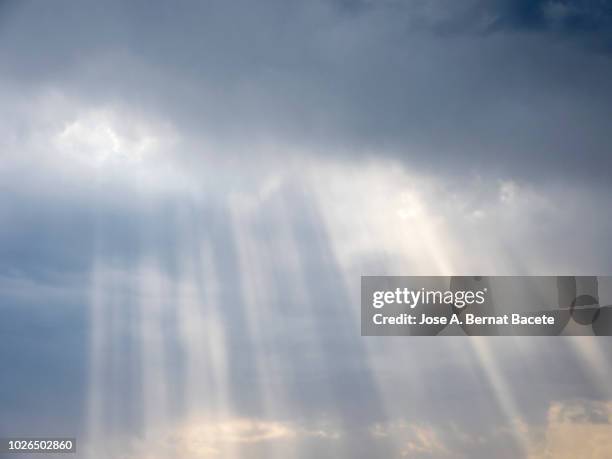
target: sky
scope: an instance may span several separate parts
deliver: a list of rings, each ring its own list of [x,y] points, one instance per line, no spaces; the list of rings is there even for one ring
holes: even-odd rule
[[[359,286],[361,275],[610,275],[612,216],[609,203],[612,162],[612,6],[609,1],[410,0],[217,1],[139,2],[39,2],[0,0],[0,363],[0,436],[76,436],[78,458],[374,458],[608,458],[612,449],[612,356],[607,338],[360,337]]]

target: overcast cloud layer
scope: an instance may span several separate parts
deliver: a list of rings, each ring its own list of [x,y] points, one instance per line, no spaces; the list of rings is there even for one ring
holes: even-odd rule
[[[169,458],[454,457],[606,457],[612,449],[612,395],[609,388],[612,360],[607,340],[601,338],[509,339],[436,338],[428,339],[362,338],[359,333],[359,280],[361,275],[485,274],[610,275],[612,216],[610,194],[612,99],[612,6],[606,1],[329,1],[203,2],[0,2],[0,362],[8,369],[0,374],[0,435],[77,435],[81,457]]]
[[[612,103],[610,86],[612,39],[612,15],[608,2],[438,1],[362,1],[265,2],[255,7],[247,2],[180,2],[176,5],[99,2],[36,4],[5,3],[2,10],[1,38],[2,76],[19,92],[60,90],[90,104],[123,104],[173,124],[191,143],[191,154],[202,156],[202,141],[214,145],[215,154],[253,156],[253,145],[275,145],[283,152],[301,147],[316,155],[343,155],[348,161],[360,154],[386,155],[435,170],[475,170],[528,176],[535,181],[563,175],[570,179],[601,180],[609,166],[609,125]]]

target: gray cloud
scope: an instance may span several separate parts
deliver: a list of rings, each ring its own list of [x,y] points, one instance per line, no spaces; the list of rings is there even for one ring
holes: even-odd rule
[[[591,42],[605,41],[609,12],[605,5],[592,8],[581,2],[505,2],[456,4],[452,2],[316,2],[307,3],[265,2],[256,8],[242,3],[115,4],[25,4],[6,9],[0,52],[6,77],[19,81],[16,91],[49,86],[76,95],[92,104],[114,102],[162,114],[190,139],[197,139],[189,150],[197,157],[202,141],[212,142],[220,154],[248,156],[254,145],[277,145],[287,157],[288,145],[324,155],[337,154],[356,160],[367,155],[396,157],[409,164],[441,171],[474,170],[505,176],[521,176],[536,181],[559,177],[599,181],[610,164],[608,122],[612,105],[610,54],[600,52]],[[557,5],[567,26],[554,29],[545,11]]]
[[[299,2],[52,2],[0,2],[0,361],[12,363],[14,371],[0,379],[0,433],[72,430],[95,446],[140,447],[148,435],[161,432],[170,457],[187,419],[195,410],[204,433],[223,431],[220,449],[230,457],[287,457],[389,457],[400,455],[490,457],[502,444],[507,457],[529,457],[529,446],[521,445],[521,425],[544,430],[550,412],[597,430],[608,412],[610,355],[603,342],[591,340],[481,340],[445,338],[418,341],[360,338],[356,312],[359,275],[380,273],[605,274],[611,254],[608,174],[612,101],[612,63],[609,50],[610,11],[605,3],[568,2],[338,1]],[[244,436],[263,435],[266,441],[244,445]],[[40,362],[43,373],[23,362]]]

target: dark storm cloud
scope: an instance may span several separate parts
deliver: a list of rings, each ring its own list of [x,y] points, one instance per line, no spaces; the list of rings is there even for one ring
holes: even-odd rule
[[[576,0],[572,1],[562,0],[553,1],[547,0],[521,0],[517,1],[505,1],[499,2],[499,19],[495,22],[499,27],[522,28],[540,30],[554,30],[566,33],[600,34],[600,38],[610,38],[610,29],[612,25],[612,4],[606,0]]]
[[[49,86],[76,95],[93,105],[112,101],[133,106],[169,119],[192,142],[189,150],[199,155],[202,141],[212,142],[221,155],[246,154],[257,144],[286,146],[323,154],[358,158],[363,154],[387,155],[430,169],[523,176],[535,180],[563,177],[601,180],[610,164],[609,121],[612,117],[612,59],[604,50],[610,34],[610,6],[605,2],[442,2],[344,1],[270,2],[254,5],[242,2],[114,3],[29,3],[5,9],[0,48],[4,76],[21,81],[20,91]]]

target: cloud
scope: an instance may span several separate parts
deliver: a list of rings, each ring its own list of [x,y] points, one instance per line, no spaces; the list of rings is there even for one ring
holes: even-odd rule
[[[401,162],[373,161],[356,165],[329,161],[325,167],[313,167],[303,180],[313,192],[328,230],[336,256],[343,267],[357,279],[359,274],[371,274],[409,272],[426,274],[434,272],[455,273],[484,271],[512,275],[530,269],[535,274],[605,270],[605,263],[589,248],[596,239],[601,250],[609,251],[604,234],[610,220],[602,195],[588,186],[575,186],[570,189],[563,183],[533,184],[527,181],[501,180],[477,174],[466,177],[438,176],[404,168]],[[580,231],[575,232],[574,222],[580,226]],[[512,260],[520,260],[520,268]],[[579,224],[591,220],[594,224]]]
[[[610,375],[603,367],[589,368],[596,352],[578,352],[566,341],[486,341],[499,368],[493,381],[464,341],[433,341],[413,347],[397,340],[363,340],[358,333],[358,281],[361,274],[582,274],[605,273],[612,257],[608,174],[612,91],[607,8],[582,2],[376,1],[238,2],[0,2],[0,296],[4,327],[2,357],[14,361],[25,352],[63,370],[45,372],[45,386],[63,388],[62,397],[36,390],[58,421],[40,417],[24,387],[40,388],[38,368],[21,368],[0,384],[2,393],[12,397],[0,426],[45,424],[87,430],[92,417],[102,433],[94,447],[143,435],[139,457],[203,455],[277,457],[330,457],[385,457],[397,453],[437,457],[459,452],[468,457],[493,457],[501,444],[507,457],[520,457],[515,431],[538,426],[554,440],[570,425],[599,436],[607,408],[597,405],[548,405],[575,396],[593,399]],[[529,390],[508,384],[503,395],[526,419],[512,423],[500,407],[497,382],[529,380]],[[368,436],[368,426],[379,423],[378,436]],[[183,419],[191,409],[199,414],[190,423]]]
[[[254,457],[264,457],[272,451],[289,451],[303,441],[327,442],[337,440],[339,433],[319,428],[314,431],[294,423],[252,418],[227,417],[219,419],[196,418],[174,425],[157,428],[144,438],[128,438],[125,443],[112,446],[112,441],[98,451],[92,451],[94,457],[105,457],[110,453],[128,459],[134,458],[161,459],[176,457],[182,457],[191,459],[208,458],[225,458]]]
[[[490,457],[494,455],[501,458],[522,457],[521,452],[516,443],[512,429],[506,430],[502,428],[488,428],[479,430],[470,426],[443,421],[432,424],[420,422],[408,422],[404,418],[383,423],[378,423],[371,426],[370,433],[374,441],[392,443],[395,447],[395,451],[390,457],[405,457],[419,459],[428,459]]]
[[[416,458],[429,457],[437,457],[441,458],[448,457],[452,457],[452,453],[447,448],[438,437],[437,432],[430,426],[422,426],[399,421],[384,425],[378,424],[374,425],[370,431],[372,436],[376,438],[400,437],[400,455],[403,457],[412,457]]]
[[[161,3],[138,5],[55,4],[53,8],[33,2],[7,9],[0,54],[6,70],[3,84],[29,96],[50,89],[83,101],[90,111],[102,104],[121,104],[141,112],[161,115],[186,142],[174,157],[188,156],[193,163],[206,164],[212,150],[217,157],[239,157],[242,161],[269,156],[283,160],[305,150],[307,155],[360,161],[365,157],[397,158],[409,166],[447,173],[468,173],[475,170],[502,178],[526,177],[535,182],[557,177],[601,182],[609,165],[607,121],[612,115],[611,58],[576,39],[570,31],[581,27],[593,37],[602,37],[610,16],[606,7],[589,7],[583,2],[446,2],[353,2],[315,1],[290,7],[284,2],[269,1],[255,9],[240,2],[185,3],[171,8]],[[568,30],[550,34],[547,28],[546,8],[562,9]],[[501,25],[489,33],[463,25],[466,21]]]
[[[612,448],[612,402],[603,400],[574,399],[553,402],[549,405],[544,423],[522,421],[517,419],[510,423],[491,426],[487,429],[475,430],[472,426],[442,422],[434,425],[398,420],[374,424],[370,429],[370,433],[375,441],[382,441],[396,443],[399,451],[398,456],[417,458],[440,458],[504,457],[524,457],[531,459],[588,457],[593,459],[608,458]],[[524,450],[517,449],[516,439],[518,434],[524,445]]]
[[[606,401],[573,400],[552,403],[549,410],[543,438],[533,445],[528,455],[529,459],[558,458],[562,459],[580,457],[587,457],[595,459],[603,459],[609,457],[612,446],[612,402]]]
[[[610,47],[612,35],[606,31],[612,23],[612,8],[604,2],[592,2],[581,0],[574,1],[562,0],[540,0],[536,1],[509,1],[493,2],[500,13],[496,26],[503,27],[523,28],[535,30],[545,30],[551,32],[578,35],[582,34],[598,36],[604,46]]]

